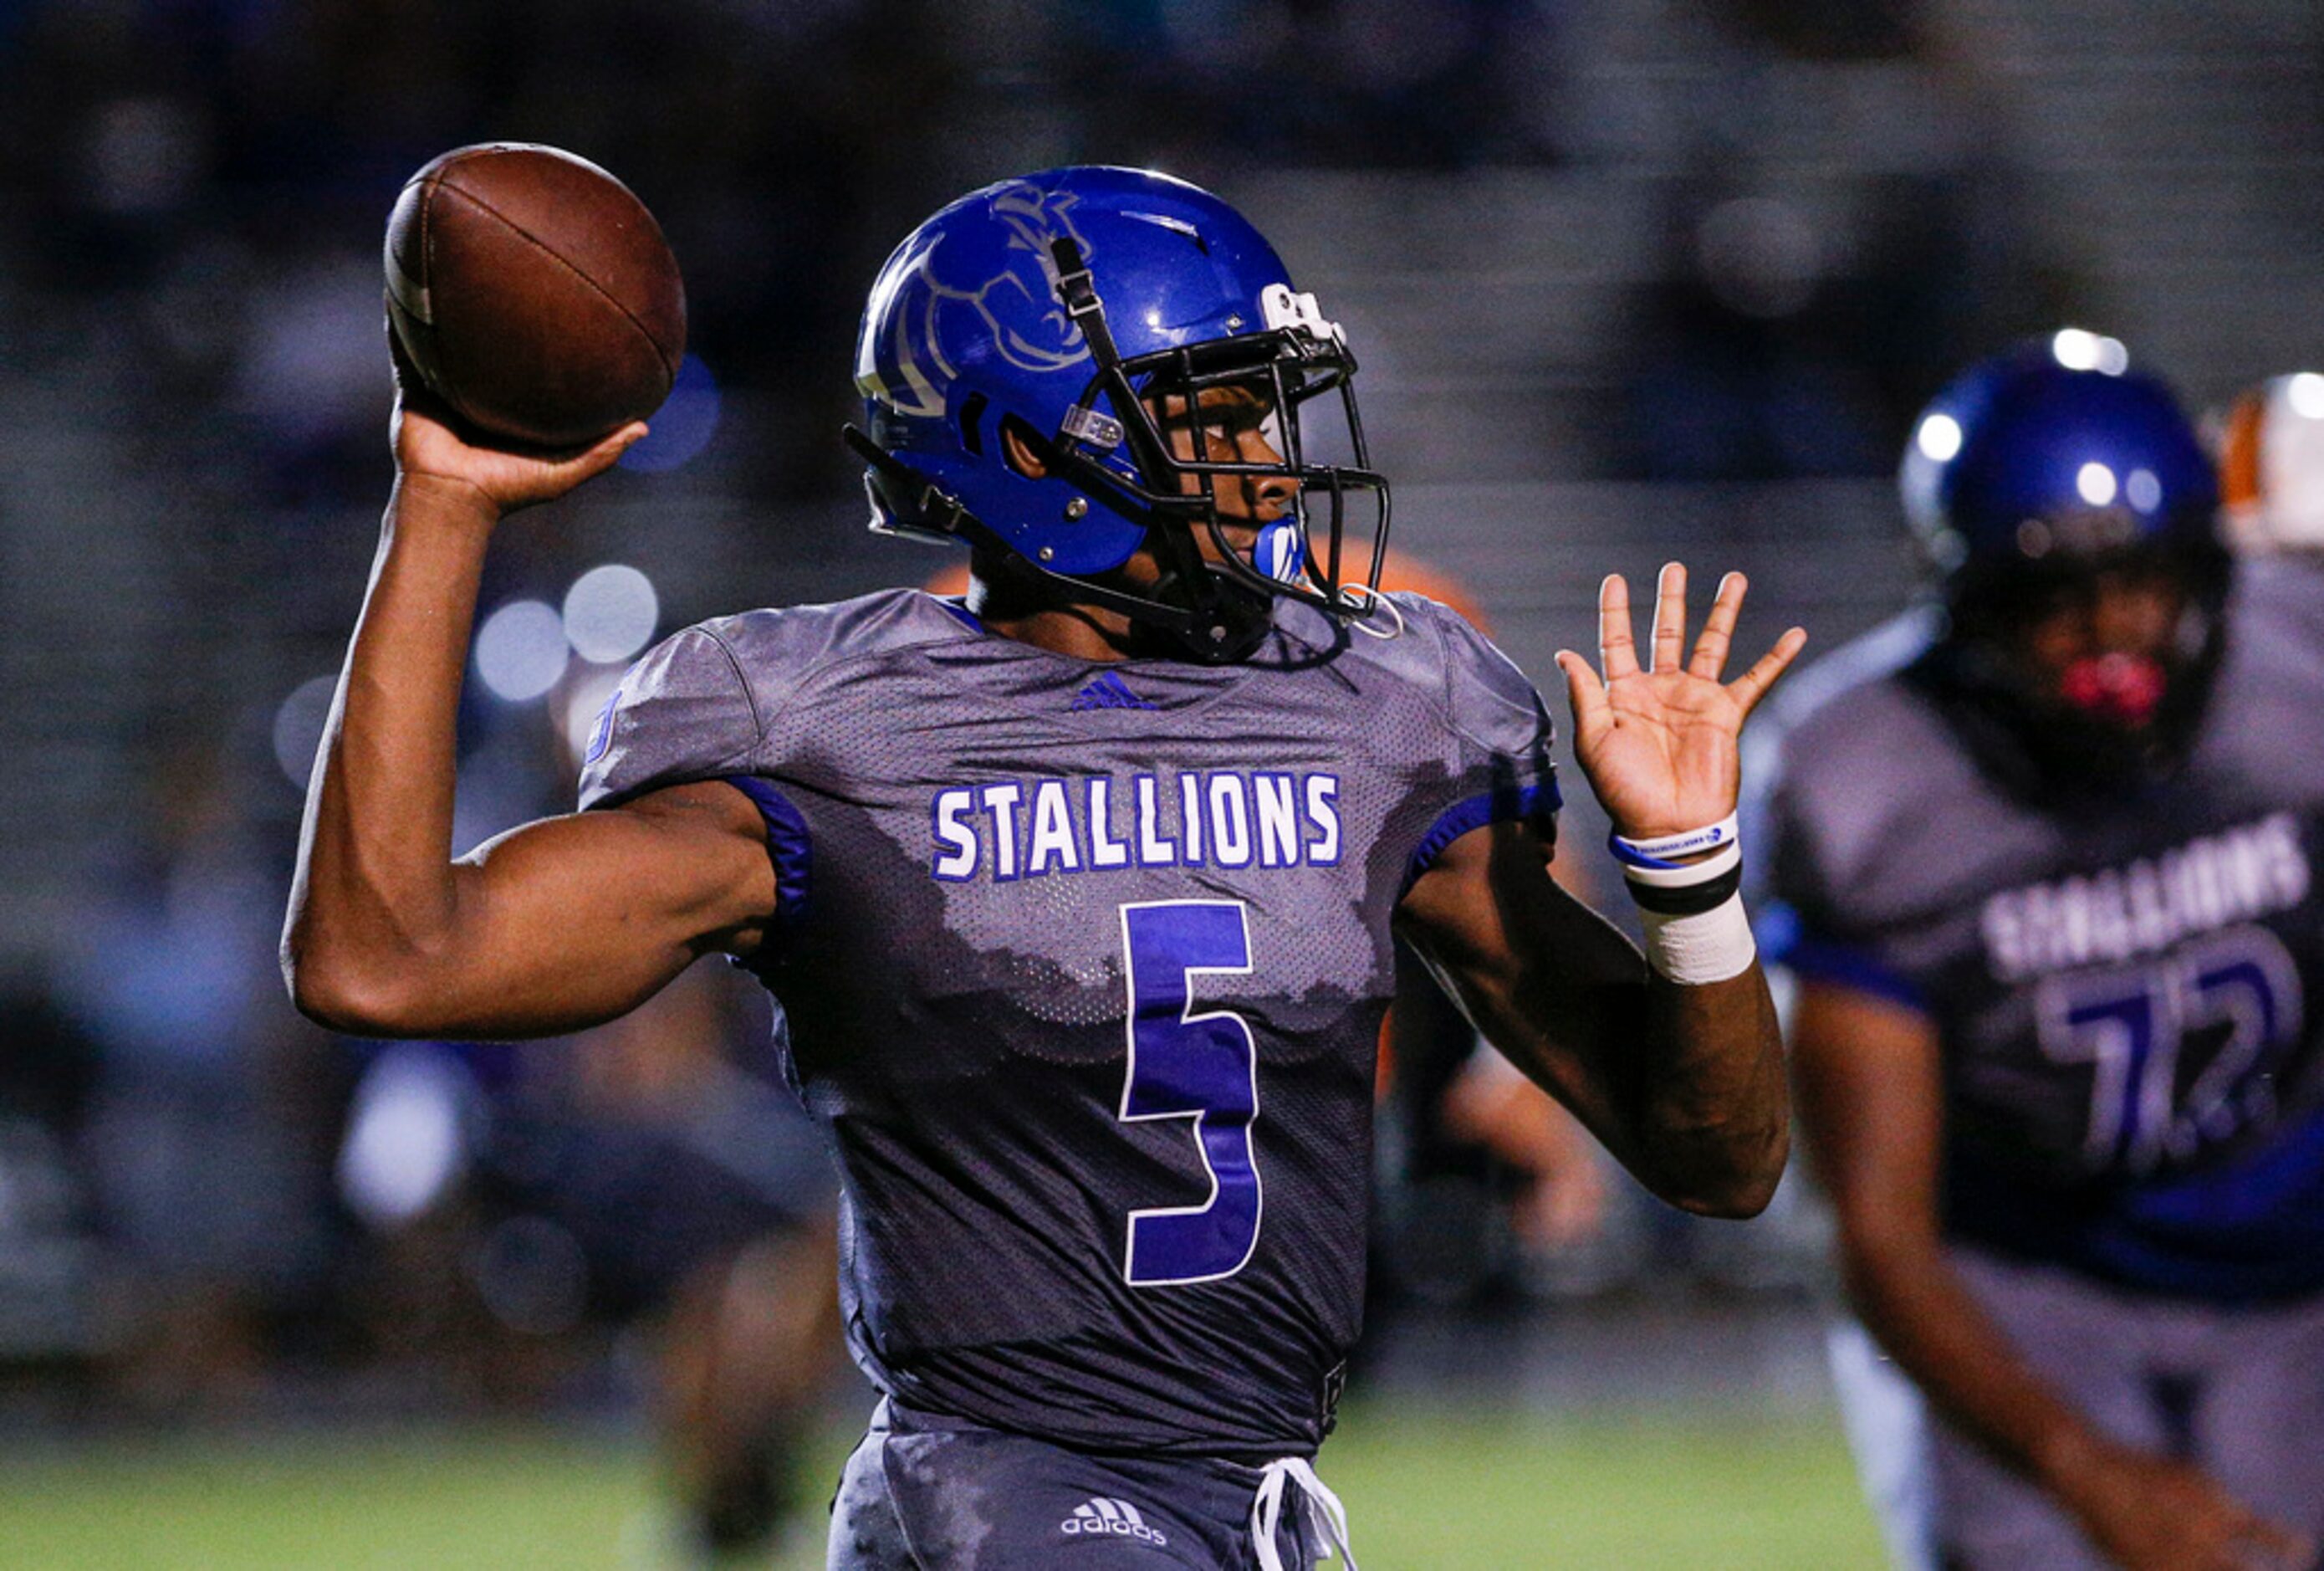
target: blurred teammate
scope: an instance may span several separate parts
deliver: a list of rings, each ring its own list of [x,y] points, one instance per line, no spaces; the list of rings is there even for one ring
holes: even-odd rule
[[[579,1084],[574,1103],[527,1132],[531,1173],[503,1173],[511,1202],[570,1230],[587,1264],[595,1308],[616,1320],[643,1319],[655,1328],[656,1418],[687,1547],[722,1565],[762,1560],[798,1507],[797,1452],[820,1415],[842,1341],[834,1293],[833,1180],[811,1124],[783,1089],[729,1059],[724,1049],[731,1031],[726,993],[695,971],[636,1011],[574,1044]]]
[[[2108,1564],[2152,1571],[2309,1565],[2324,1502],[2324,1058],[2310,995],[2324,979],[2324,892],[2314,878],[2324,770],[2299,739],[2324,729],[2324,662],[2243,579],[2232,603],[2211,467],[2167,391],[2105,340],[2073,334],[1973,367],[1918,422],[1902,474],[1907,508],[1943,574],[1945,597],[1814,667],[1784,707],[1769,846],[1774,888],[1799,925],[1786,958],[1802,982],[1792,1040],[1803,1132],[1838,1212],[1844,1280],[1863,1322],[1933,1407],[1931,1565],[2052,1571]]]
[[[2265,629],[2264,637],[2307,650],[2310,661],[2324,665],[2324,373],[2279,374],[2248,390],[2209,424],[2220,475],[2223,518],[2229,544],[2243,558],[2236,587],[2237,623]],[[2324,725],[2316,724],[2306,689],[2296,687],[2255,696],[2269,711],[2253,731],[2266,738],[2262,767],[2309,780],[2324,773]]]
[[[787,1090],[744,1066],[761,1053],[740,1049],[734,983],[697,968],[622,1019],[559,1046],[555,1055],[518,1057],[504,1044],[397,1043],[374,1055],[356,1093],[338,1166],[342,1192],[355,1213],[380,1233],[382,1280],[367,1297],[409,1336],[412,1298],[439,1309],[447,1289],[476,1300],[469,1315],[435,1317],[438,1350],[468,1362],[498,1387],[548,1335],[586,1325],[638,1329],[652,1351],[652,1410],[675,1508],[669,1541],[673,1564],[742,1563],[764,1555],[800,1513],[797,1456],[830,1390],[842,1341],[832,1292],[834,1184],[818,1132]]]
[[[2245,554],[2324,554],[2324,374],[2310,372],[2274,376],[2243,393],[2209,424],[2219,472],[2223,515],[2230,545]]]
[[[1777,1034],[1735,886],[1736,733],[1804,638],[1795,629],[1730,686],[1719,681],[1744,590],[1729,578],[1689,656],[1681,569],[1665,569],[1645,671],[1618,578],[1600,605],[1605,677],[1563,654],[1581,756],[1653,908],[1646,957],[1546,877],[1555,792],[1540,699],[1491,646],[1430,601],[1379,598],[1348,560],[1347,513],[1387,494],[1364,454],[1344,339],[1239,214],[1192,186],[1138,171],[1074,168],[1000,183],[948,206],[905,240],[874,284],[857,357],[870,432],[855,433],[880,528],[968,540],[978,581],[965,607],[909,590],[706,623],[668,640],[625,677],[583,772],[583,813],[530,825],[451,861],[452,720],[478,574],[493,524],[603,470],[641,428],[560,463],[470,447],[407,390],[396,432],[400,483],[313,788],[285,958],[300,1006],[345,1028],[409,1035],[557,1032],[623,1013],[706,953],[735,955],[778,994],[789,1071],[830,1137],[844,1184],[843,1298],[853,1354],[886,1396],[841,1485],[830,1546],[834,1566],[1042,1566],[1099,1556],[1193,1566],[1304,1566],[1346,1538],[1343,1514],[1308,1462],[1329,1428],[1360,1299],[1373,1058],[1397,932],[1412,939],[1505,1053],[1556,1092],[1659,1195],[1711,1215],[1757,1211],[1781,1175],[1789,1124]],[[1312,409],[1340,410],[1338,463],[1310,457]]]

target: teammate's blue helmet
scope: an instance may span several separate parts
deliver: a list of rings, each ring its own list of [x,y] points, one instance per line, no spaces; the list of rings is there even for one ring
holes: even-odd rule
[[[872,288],[860,330],[855,372],[866,423],[846,434],[865,460],[875,530],[997,547],[1088,597],[1173,630],[1203,656],[1232,659],[1254,643],[1274,596],[1296,596],[1342,620],[1370,615],[1388,531],[1388,485],[1370,467],[1351,385],[1356,366],[1340,328],[1296,291],[1270,245],[1231,207],[1197,187],[1148,171],[1073,166],[1000,182],[954,201],[914,230],[889,258]],[[1164,427],[1185,422],[1213,387],[1256,399],[1277,464],[1177,457]],[[1214,480],[1275,476],[1293,482],[1296,503],[1240,550],[1226,538],[1212,491]],[[1301,439],[1301,406],[1333,391],[1347,421],[1345,464],[1309,462]],[[1373,497],[1369,574],[1348,573],[1342,558],[1351,499]],[[1132,593],[1105,578],[1150,545],[1165,576],[1149,593]],[[1005,435],[1038,459],[1037,476],[1010,459]],[[1219,560],[1204,560],[1194,530],[1207,531]],[[1315,522],[1329,525],[1320,550],[1312,535]]]
[[[2217,659],[2228,565],[2218,531],[2217,476],[2202,444],[2165,384],[2130,366],[2122,345],[2093,334],[2071,329],[1980,362],[1949,384],[1916,420],[1899,474],[1905,511],[1942,579],[1951,624],[1947,642],[1955,676],[2009,711],[2043,752],[2106,770],[2122,762],[2121,738],[2148,758],[2174,751],[2192,731]],[[2055,694],[2036,693],[2009,656],[2008,641],[2061,596],[2085,591],[2100,573],[2124,569],[2170,574],[2181,587],[2183,609],[2170,648],[2159,661],[2105,652],[2075,664]]]
[[[1917,420],[1900,476],[1906,513],[1949,581],[2062,553],[2083,556],[2147,541],[2216,544],[2217,482],[2211,461],[2169,389],[2158,379],[2128,367],[2126,354],[2111,340],[2070,330],[1979,363],[1948,384]]]

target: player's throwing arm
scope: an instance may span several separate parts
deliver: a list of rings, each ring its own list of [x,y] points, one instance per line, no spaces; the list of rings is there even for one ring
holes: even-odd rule
[[[669,385],[646,367],[642,385],[605,404],[606,369],[634,350],[634,317],[598,310],[593,291],[563,282],[607,248],[605,211],[644,213],[610,175],[549,150],[485,148],[447,156],[417,175],[391,229],[398,400],[392,434],[398,475],[370,585],[310,785],[281,957],[286,979],[301,1011],[339,1030],[389,1036],[529,1036],[574,1030],[626,1012],[707,950],[749,951],[776,899],[759,814],[739,790],[716,781],[671,786],[608,812],[540,820],[453,861],[455,718],[489,537],[507,513],[558,497],[608,468],[647,429],[623,411],[651,410]],[[567,260],[521,301],[511,297],[526,281],[481,233],[465,252],[451,238],[489,226],[438,187],[487,177],[498,207],[538,206],[532,246],[554,243]],[[405,254],[406,208],[421,199],[445,206],[425,256]],[[530,369],[537,384],[512,390],[493,384],[495,344]],[[654,229],[645,261],[676,273]],[[665,310],[683,343],[683,299]]]
[[[1739,896],[1738,738],[1744,720],[1806,642],[1795,627],[1737,679],[1721,682],[1747,585],[1739,574],[1726,577],[1691,656],[1685,652],[1685,568],[1674,562],[1661,572],[1648,664],[1637,661],[1627,583],[1618,575],[1605,579],[1599,604],[1602,675],[1571,651],[1558,654],[1575,717],[1577,757],[1615,827],[1611,844],[1646,922],[1645,959],[1612,927],[1556,888],[1543,872],[1549,847],[1523,825],[1495,826],[1465,836],[1414,888],[1401,914],[1407,932],[1496,1045],[1572,1107],[1639,1178],[1668,1202],[1705,1215],[1754,1215],[1771,1197],[1789,1151],[1789,1110],[1777,1027]]]

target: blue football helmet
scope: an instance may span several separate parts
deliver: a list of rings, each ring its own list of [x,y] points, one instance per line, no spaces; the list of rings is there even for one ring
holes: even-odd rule
[[[2052,775],[2121,775],[2128,765],[2172,760],[2192,735],[2219,652],[2229,562],[2219,534],[2217,476],[2203,446],[2165,384],[2129,366],[2127,353],[2114,340],[2071,329],[1976,364],[1944,389],[1916,420],[1899,474],[1905,512],[1942,580],[1950,628],[1934,660],[1949,687],[2010,722],[2021,745]],[[2157,659],[2106,652],[2076,661],[2045,688],[2014,646],[2033,621],[2112,571],[2168,575],[2178,586],[2181,611],[2168,648]]]
[[[1193,185],[1148,171],[1072,166],[999,182],[952,202],[910,234],[884,264],[870,295],[858,337],[855,381],[864,401],[864,428],[847,428],[848,442],[863,458],[875,531],[996,548],[1082,597],[1169,630],[1203,659],[1239,659],[1258,642],[1278,596],[1301,600],[1343,622],[1371,616],[1389,526],[1387,481],[1370,467],[1351,385],[1356,365],[1341,328],[1298,292],[1269,244],[1231,207]],[[1193,420],[1209,389],[1231,389],[1256,407],[1274,464],[1179,456],[1164,428]],[[1213,486],[1273,476],[1288,481],[1289,506],[1239,549],[1225,533]],[[1303,405],[1327,393],[1343,414],[1346,463],[1310,462],[1301,431]],[[1370,566],[1358,574],[1344,560],[1350,515],[1368,503]],[[1107,577],[1150,547],[1163,577],[1138,593]],[[1037,475],[1010,459],[1007,437],[1038,458]],[[1214,546],[1209,559],[1196,545],[1199,528]]]

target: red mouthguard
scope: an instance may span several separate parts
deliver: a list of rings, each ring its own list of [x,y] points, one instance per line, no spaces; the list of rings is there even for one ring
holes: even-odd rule
[[[2111,724],[2135,729],[2151,724],[2164,695],[2167,679],[2162,664],[2153,659],[2116,652],[2077,661],[2064,671],[2061,686],[2061,698],[2070,705]]]

